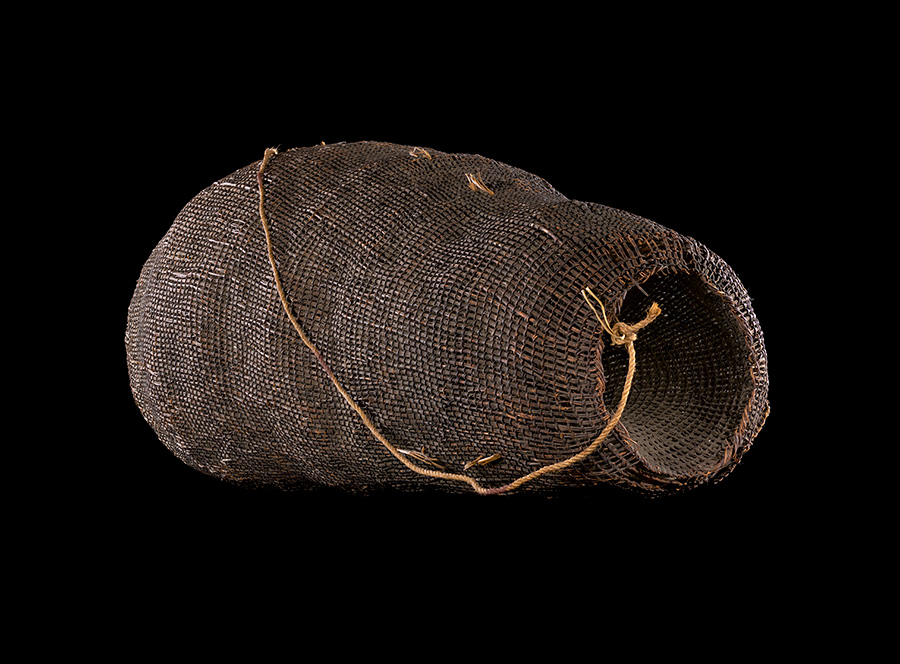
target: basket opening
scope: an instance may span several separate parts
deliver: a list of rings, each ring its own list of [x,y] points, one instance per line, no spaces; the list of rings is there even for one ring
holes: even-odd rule
[[[643,318],[651,302],[657,301],[663,314],[639,333],[636,343],[636,372],[629,399],[621,421],[644,463],[655,472],[675,478],[697,477],[713,471],[733,448],[738,427],[753,390],[748,344],[729,303],[695,273],[655,274],[641,284],[643,290],[630,288],[617,315],[618,320],[633,322]],[[608,408],[614,408],[621,392],[627,367],[627,352],[607,345],[602,355],[608,382],[604,397]]]

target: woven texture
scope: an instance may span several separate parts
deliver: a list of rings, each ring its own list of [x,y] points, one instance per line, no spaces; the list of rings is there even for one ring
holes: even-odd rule
[[[621,421],[594,454],[568,469],[540,477],[516,490],[545,492],[606,482],[659,494],[722,478],[741,460],[766,418],[768,378],[763,337],[744,288],[731,268],[703,245],[651,221],[602,205],[569,200],[536,175],[483,157],[374,142],[296,148],[272,156],[261,176],[275,262],[293,313],[341,383],[391,443],[427,463],[471,476],[487,486],[498,486],[577,453],[595,439],[617,405],[626,371],[626,352],[614,346],[580,292],[588,287],[601,299],[611,320],[639,321],[652,301],[660,304],[662,315],[638,334],[636,377]],[[125,341],[132,390],[137,405],[162,442],[182,461],[205,473],[236,483],[294,488],[323,485],[357,491],[376,489],[470,491],[465,484],[419,475],[403,465],[374,438],[340,395],[290,322],[277,294],[260,216],[259,161],[211,185],[186,205],[146,262],[129,308]]]

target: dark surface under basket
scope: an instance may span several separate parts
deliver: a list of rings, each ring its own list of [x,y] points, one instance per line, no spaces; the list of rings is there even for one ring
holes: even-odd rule
[[[578,465],[523,485],[518,491],[543,491],[609,482],[658,494],[725,477],[749,447],[766,417],[768,380],[764,339],[744,288],[730,267],[700,243],[638,216],[597,204],[569,200],[537,176],[483,157],[371,142],[290,149],[271,158],[263,177],[276,262],[293,312],[345,388],[397,448],[421,453],[454,473],[476,458],[497,454],[500,460],[464,471],[488,486],[500,485],[578,452],[596,438],[619,400],[626,363],[625,350],[613,346],[580,292],[587,286],[604,301],[610,319],[637,322],[654,300],[664,314],[638,334],[636,379],[622,421],[597,452]],[[371,434],[335,389],[286,316],[276,292],[259,211],[256,162],[209,186],[186,206],[144,265],[129,311],[126,340],[130,380],[136,403],[163,443],[182,461],[205,473],[237,483],[291,487],[323,485],[359,491],[381,487],[470,491],[464,484],[418,475],[399,463]]]

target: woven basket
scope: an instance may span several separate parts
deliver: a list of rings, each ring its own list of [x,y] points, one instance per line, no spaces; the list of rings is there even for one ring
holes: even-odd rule
[[[567,199],[539,177],[484,157],[372,141],[266,152],[265,158],[212,184],[187,204],[145,263],[129,308],[125,341],[132,391],[139,409],[165,445],[183,462],[202,472],[239,484],[288,488],[327,486],[356,491],[380,489],[501,492],[545,492],[606,482],[653,493],[671,492],[722,478],[738,463],[766,419],[768,378],[763,337],[746,291],[731,268],[700,243],[638,216],[604,206]],[[654,302],[662,313],[618,346],[611,328],[643,320]]]

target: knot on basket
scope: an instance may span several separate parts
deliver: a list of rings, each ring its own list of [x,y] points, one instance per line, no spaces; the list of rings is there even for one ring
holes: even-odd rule
[[[648,325],[660,315],[661,309],[657,303],[652,303],[644,319],[633,324],[627,324],[620,321],[610,326],[602,301],[587,287],[582,292],[583,297],[594,312],[604,329],[610,336],[612,345],[632,345],[637,338],[637,332]],[[601,313],[596,311],[588,296],[594,299],[600,307]]]
[[[654,302],[651,306],[645,318],[634,324],[629,324],[619,321],[614,324],[606,331],[610,334],[612,345],[624,345],[632,343],[636,340],[638,331],[653,321],[661,312],[660,307]],[[609,322],[604,322],[607,326]]]

